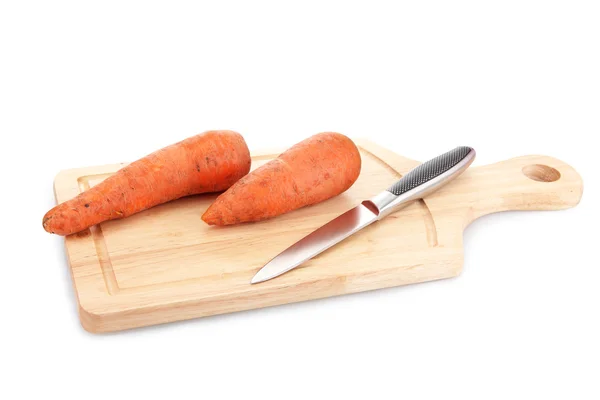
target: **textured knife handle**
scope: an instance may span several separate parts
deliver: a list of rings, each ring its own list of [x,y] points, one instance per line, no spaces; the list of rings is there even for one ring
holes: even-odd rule
[[[386,190],[397,196],[399,196],[428,182],[438,177],[453,168],[473,152],[472,148],[465,146],[460,146],[420,165],[412,170],[393,185]]]

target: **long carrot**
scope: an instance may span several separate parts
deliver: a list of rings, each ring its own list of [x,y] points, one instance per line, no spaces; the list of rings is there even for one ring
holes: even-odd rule
[[[185,196],[202,193],[223,191],[249,172],[251,163],[249,150],[243,137],[237,132],[221,130],[204,132],[159,150],[127,165],[97,185],[50,210],[43,218],[43,226],[46,231],[60,235],[71,235],[104,221],[123,218],[157,205]]]
[[[358,178],[361,168],[361,157],[355,144],[346,136],[333,132],[324,132],[315,135],[293,146],[276,158],[246,175],[218,197],[201,217],[208,225],[228,225],[245,222],[259,221],[277,216],[308,205],[316,204],[346,191]]]

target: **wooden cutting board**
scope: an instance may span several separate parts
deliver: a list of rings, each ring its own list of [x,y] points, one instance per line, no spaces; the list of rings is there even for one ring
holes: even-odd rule
[[[582,195],[582,179],[574,169],[560,160],[545,156],[524,156],[485,166],[473,166],[455,180],[424,200],[418,201],[359,232],[298,268],[277,278],[255,285],[249,283],[254,274],[275,255],[331,219],[385,189],[420,163],[398,155],[367,140],[355,140],[360,149],[363,163],[360,177],[347,192],[320,204],[295,211],[268,221],[229,227],[209,227],[199,218],[217,195],[198,195],[167,203],[125,219],[107,222],[64,239],[83,328],[91,332],[107,332],[194,318],[452,277],[460,274],[463,264],[463,230],[472,220],[490,213],[511,210],[557,210],[576,206]],[[59,173],[55,181],[56,202],[63,202],[103,180],[125,164],[118,164],[67,170]],[[279,151],[253,154],[253,169],[276,157]]]

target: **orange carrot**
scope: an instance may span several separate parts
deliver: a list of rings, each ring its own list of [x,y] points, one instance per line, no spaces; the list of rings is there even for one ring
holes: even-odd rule
[[[280,215],[302,207],[318,203],[344,192],[351,187],[358,177],[361,169],[361,157],[355,144],[346,136],[333,132],[324,132],[315,135],[293,146],[276,158],[246,175],[218,197],[201,217],[208,225],[228,225],[245,222],[259,221]]]
[[[249,150],[243,137],[237,132],[221,130],[204,132],[159,150],[127,165],[97,185],[50,210],[43,218],[43,226],[46,231],[60,235],[71,235],[104,221],[123,218],[160,204],[186,196],[201,193],[223,191],[249,172],[251,163]]]

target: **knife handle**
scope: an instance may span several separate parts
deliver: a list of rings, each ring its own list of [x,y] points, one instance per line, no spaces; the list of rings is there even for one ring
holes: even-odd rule
[[[467,169],[471,164],[475,158],[476,153],[473,148],[465,146],[459,146],[420,165],[412,170],[391,186],[385,191],[365,202],[367,207],[375,211],[380,219],[406,206],[411,202],[422,198],[447,184]]]

